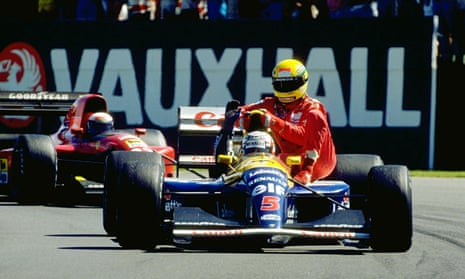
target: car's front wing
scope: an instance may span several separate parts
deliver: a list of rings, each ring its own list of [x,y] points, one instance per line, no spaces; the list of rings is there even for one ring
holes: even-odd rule
[[[366,221],[361,210],[339,210],[323,218],[314,221],[302,223],[285,224],[280,228],[268,228],[222,219],[208,213],[199,208],[193,207],[181,207],[175,209],[174,216],[174,225],[172,233],[174,238],[198,238],[205,239],[261,237],[268,238],[268,243],[285,244],[292,240],[300,239],[325,240],[364,240],[369,239],[370,235]]]

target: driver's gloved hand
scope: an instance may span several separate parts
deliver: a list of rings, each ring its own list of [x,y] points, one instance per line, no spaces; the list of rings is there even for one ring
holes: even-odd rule
[[[227,113],[229,111],[237,109],[239,107],[240,103],[238,100],[234,100],[230,101],[226,104],[225,113]]]
[[[304,185],[310,184],[312,180],[312,176],[310,172],[306,170],[301,170],[301,171],[297,173],[294,177],[295,180],[300,183]]]
[[[304,160],[302,169],[294,176],[294,179],[304,185],[310,184],[312,181],[313,166],[315,162],[315,160],[309,158],[305,158]]]
[[[254,116],[258,116],[262,126],[265,128],[269,128],[274,132],[278,134],[279,134],[284,131],[287,122],[271,113],[265,109],[255,109],[249,112],[249,116],[252,118]]]
[[[239,117],[241,113],[241,109],[240,108],[236,108],[231,110],[230,110],[225,113],[225,118],[222,125],[222,132],[229,134],[231,134],[234,127],[234,125],[236,121]]]

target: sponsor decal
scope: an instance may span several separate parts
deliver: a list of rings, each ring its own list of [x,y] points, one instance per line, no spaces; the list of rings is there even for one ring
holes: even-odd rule
[[[219,118],[219,116],[212,112],[204,111],[197,113],[195,115],[194,121],[197,126],[205,128],[211,127],[216,125],[217,126],[221,126],[224,118],[224,115]]]
[[[221,127],[224,120],[224,114],[217,114],[213,112],[205,111],[200,111],[194,115],[194,122],[199,128],[200,129],[204,128],[217,127]]]
[[[0,184],[7,184],[8,182],[8,159],[6,158],[0,158]]]
[[[249,140],[244,143],[244,148],[247,149],[255,148],[264,149],[266,148],[266,142],[262,140],[258,139],[253,139],[255,140]]]
[[[282,218],[278,215],[272,214],[266,214],[262,215],[260,219],[262,220],[271,221],[280,221],[281,219]]]
[[[146,144],[141,141],[137,139],[129,139],[131,140],[126,140],[125,142],[129,148],[144,147],[145,145]]]
[[[284,185],[282,186],[286,187],[287,183],[280,178],[278,178],[274,176],[260,176],[250,180],[250,183],[255,185],[255,184],[267,182],[271,182],[277,184]]]
[[[8,172],[1,172],[0,170],[0,184],[7,184],[8,182]]]
[[[170,212],[170,211],[174,210],[174,208],[178,207],[182,207],[182,203],[179,202],[175,200],[167,200],[164,207],[166,212]]]
[[[255,176],[268,174],[270,175],[274,175],[279,177],[282,179],[287,179],[287,175],[285,174],[281,171],[277,169],[269,168],[263,168],[259,169],[253,170],[248,173],[248,176],[251,177]]]
[[[285,194],[285,187],[280,186],[272,183],[268,183],[267,185],[260,184],[256,186],[255,187],[252,192],[252,196],[255,196],[260,195],[264,193],[273,193],[277,195],[282,196]]]
[[[0,171],[2,171],[3,173],[3,171],[7,172],[8,170],[8,159],[6,158],[0,158]]]
[[[295,112],[297,113],[292,113],[291,116],[291,120],[289,120],[293,123],[299,123],[300,119],[302,116],[302,112]]]
[[[208,163],[214,163],[215,161],[215,160],[214,156],[210,156],[206,155],[202,156],[203,155],[191,155],[193,156],[189,156],[191,162]]]
[[[192,231],[192,233],[193,236],[238,236],[243,234],[243,231],[241,230],[196,230]]]
[[[302,231],[302,236],[311,237],[331,238],[337,239],[346,238],[351,239],[349,238],[354,238],[356,234],[355,233],[347,232],[317,232],[313,231],[305,232],[307,231]]]
[[[48,100],[52,101],[61,100],[67,101],[65,100],[70,100],[70,98],[69,94],[63,93],[38,92],[22,92],[20,93],[10,93],[8,96],[9,99],[14,100]]]

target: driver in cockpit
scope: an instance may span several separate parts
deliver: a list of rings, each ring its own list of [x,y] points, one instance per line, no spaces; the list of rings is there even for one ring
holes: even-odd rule
[[[275,154],[275,146],[274,141],[269,133],[262,131],[253,131],[248,133],[243,137],[241,149],[241,156],[257,153]]]

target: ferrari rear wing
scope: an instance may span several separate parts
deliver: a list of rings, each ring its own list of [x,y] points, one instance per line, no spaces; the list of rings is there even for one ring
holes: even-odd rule
[[[4,91],[3,91],[0,91],[0,115],[65,115],[74,101],[80,97],[90,93],[62,92],[49,92],[45,91],[39,92]]]
[[[224,119],[225,108],[218,106],[180,106],[178,109],[178,150],[177,155],[178,167],[196,167],[201,168],[211,166],[215,164],[215,159],[213,155],[213,147],[214,139],[221,129],[221,126]],[[235,128],[235,135],[241,131]]]

